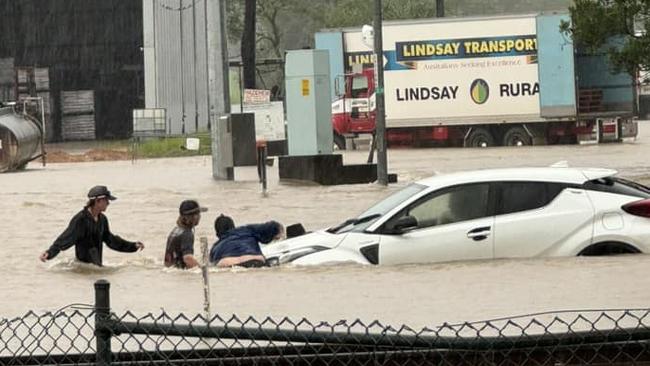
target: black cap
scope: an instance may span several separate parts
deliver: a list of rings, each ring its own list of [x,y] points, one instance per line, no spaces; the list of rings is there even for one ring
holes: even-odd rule
[[[180,204],[179,211],[180,215],[188,215],[195,214],[201,212],[206,212],[208,209],[205,207],[201,207],[197,201],[195,200],[185,200]]]
[[[97,199],[106,197],[110,200],[116,200],[117,198],[113,196],[106,186],[100,185],[99,186],[95,186],[90,189],[88,193],[88,198],[91,199]]]

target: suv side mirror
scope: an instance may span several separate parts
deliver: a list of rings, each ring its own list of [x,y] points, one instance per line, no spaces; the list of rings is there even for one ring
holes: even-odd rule
[[[345,81],[344,76],[338,75],[334,80],[334,84],[335,94],[337,97],[341,97],[345,95],[345,91],[342,87],[342,85],[345,85]]]
[[[412,216],[408,215],[400,218],[395,222],[392,226],[391,232],[395,234],[401,234],[413,229],[417,228],[418,222],[416,218]]]

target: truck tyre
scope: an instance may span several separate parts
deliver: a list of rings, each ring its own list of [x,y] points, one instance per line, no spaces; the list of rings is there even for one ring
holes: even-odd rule
[[[465,147],[490,147],[495,146],[495,140],[491,133],[490,133],[488,129],[480,127],[477,127],[472,130],[470,134],[467,138],[465,142]]]
[[[333,137],[334,143],[337,149],[340,150],[346,150],[346,141],[345,137],[337,133],[334,133]]]
[[[525,129],[519,126],[508,129],[503,138],[503,146],[525,146],[532,145],[532,139]]]

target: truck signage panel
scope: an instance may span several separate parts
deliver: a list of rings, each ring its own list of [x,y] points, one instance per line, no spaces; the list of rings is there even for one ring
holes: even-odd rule
[[[531,35],[479,38],[474,38],[450,40],[437,40],[396,42],[397,61],[416,61],[465,58],[512,56],[534,55],[537,54],[537,42],[535,34]]]
[[[384,26],[385,97],[387,121],[411,119],[416,120],[449,120],[479,117],[540,114],[538,63],[538,49],[535,16],[517,18],[472,19],[464,21],[451,21],[419,22],[408,24],[388,24]],[[349,32],[344,35],[346,68],[357,62],[368,66],[370,49],[361,42],[361,32]]]

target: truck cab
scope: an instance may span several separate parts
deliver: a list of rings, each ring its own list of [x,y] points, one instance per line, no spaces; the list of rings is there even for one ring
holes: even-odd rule
[[[332,121],[334,132],[334,140],[337,146],[341,149],[345,149],[345,137],[357,135],[361,133],[373,133],[375,126],[375,95],[374,70],[370,68],[357,73],[346,74],[341,76],[337,81],[335,86],[337,97],[332,104]],[[342,84],[342,88],[338,87]]]

